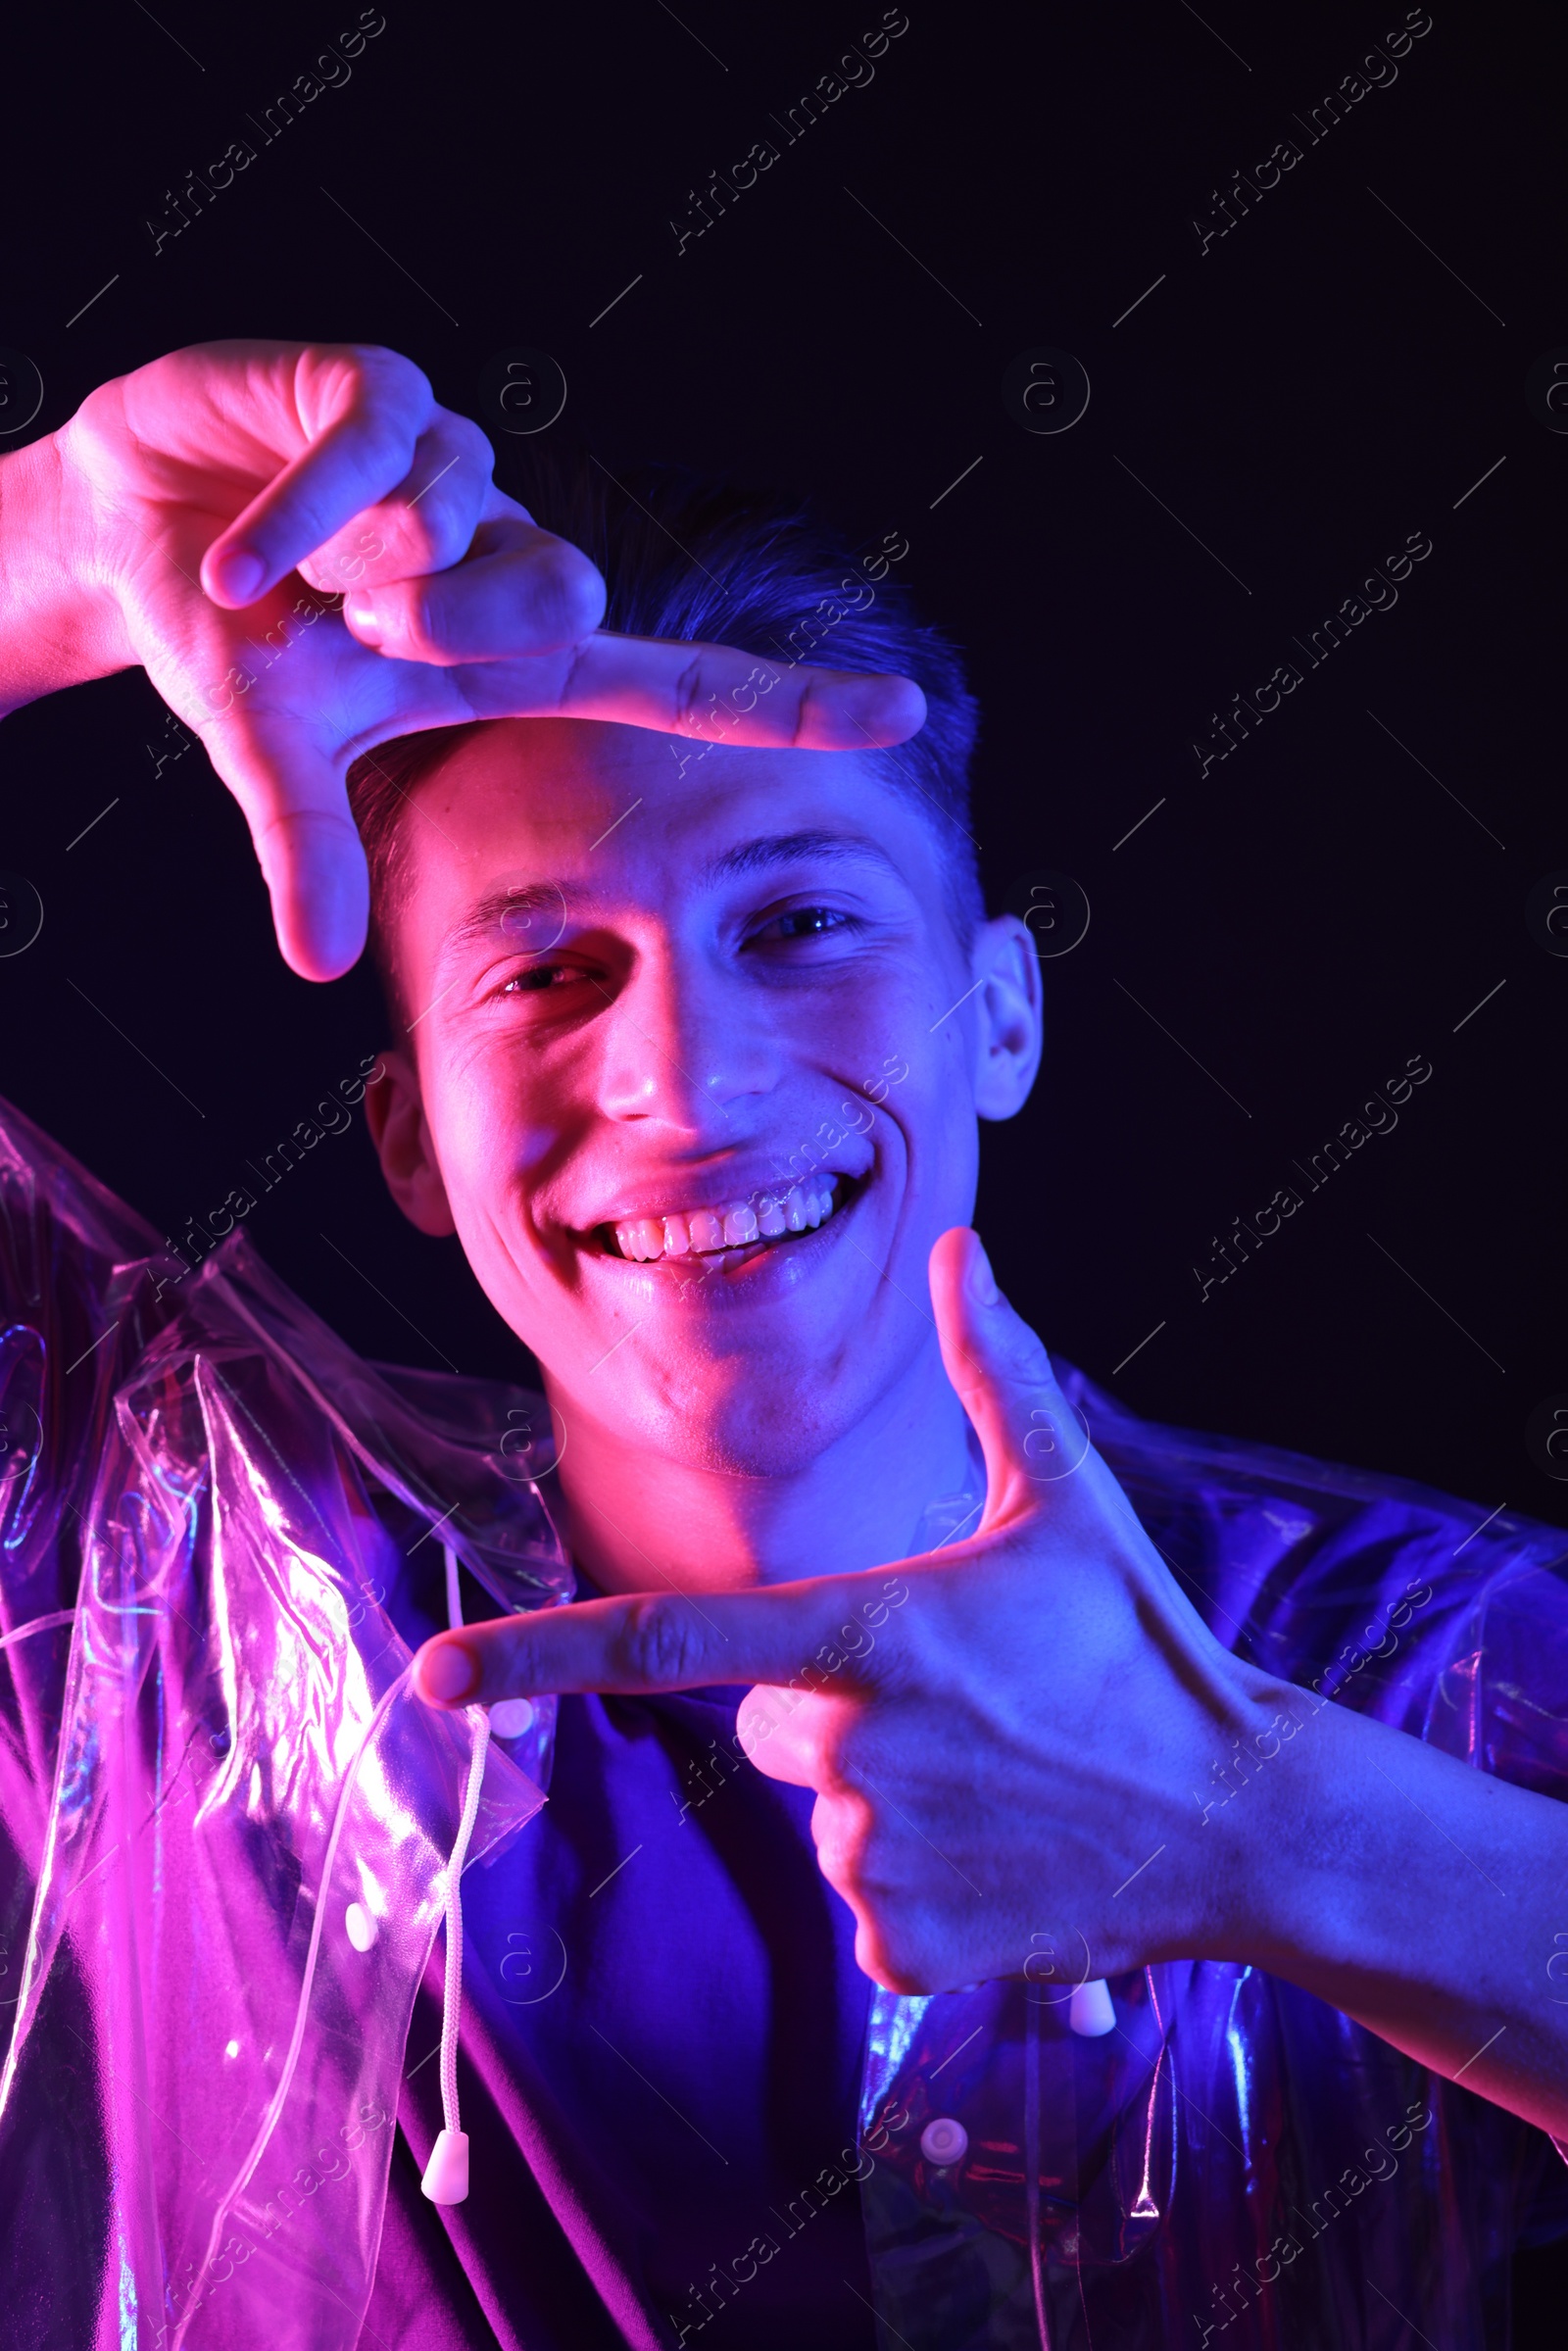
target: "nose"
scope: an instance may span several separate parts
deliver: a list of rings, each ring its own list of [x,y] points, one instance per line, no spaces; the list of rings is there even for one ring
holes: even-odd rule
[[[651,1119],[661,1122],[689,1147],[721,1146],[733,1126],[732,1105],[743,1099],[771,1093],[780,1075],[780,1047],[764,1007],[724,987],[721,977],[700,961],[661,954],[643,956],[598,1023],[600,1108],[606,1116],[620,1121]]]

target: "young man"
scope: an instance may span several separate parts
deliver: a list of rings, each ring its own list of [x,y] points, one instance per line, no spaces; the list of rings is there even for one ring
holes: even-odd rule
[[[564,1693],[547,1810],[466,1885],[470,2023],[461,2074],[472,2190],[440,2213],[416,2191],[444,2105],[434,2071],[438,1973],[415,2008],[383,2231],[379,2169],[364,2164],[337,2309],[301,2214],[243,2202],[294,2089],[318,1957],[351,2009],[352,1957],[395,1941],[398,1910],[343,1763],[323,1775],[333,1828],[286,1904],[308,1949],[287,2063],[265,2051],[266,2127],[220,2197],[194,2173],[168,2201],[202,2218],[161,2321],[171,2341],[250,2340],[226,2316],[264,2272],[311,2342],[742,2344],[1359,2343],[1501,2340],[1510,2244],[1568,2219],[1546,2131],[1568,2136],[1568,2034],[1555,1895],[1568,1850],[1560,1675],[1568,1652],[1561,1536],[1383,1481],[1137,1424],[1048,1356],[1000,1297],[972,1232],[977,1121],[1020,1106],[1039,1060],[1039,968],[1021,924],[983,918],[963,821],[970,714],[954,659],[859,568],[773,512],[666,479],[626,498],[562,484],[545,533],[489,485],[489,451],[393,354],[218,345],[104,387],[61,434],[0,466],[11,703],[140,659],[245,806],[294,967],[326,977],[359,952],[368,900],[344,777],[369,852],[373,921],[397,1040],[366,1101],[388,1183],[422,1230],[457,1231],[489,1298],[542,1364],[552,1436],[527,1454],[575,1569],[576,1605],[508,1614],[419,1646],[413,1677],[433,1739],[443,1711]],[[420,1481],[340,1363],[234,1262],[178,1312],[240,1317],[408,1504],[389,1619],[412,1646],[440,1617],[414,1590],[446,1488]],[[198,1366],[212,1511],[278,1478],[316,1494],[310,1418],[266,1405],[267,1461]],[[148,1431],[184,1331],[169,1326],[105,1350],[120,1429]],[[72,1641],[167,1612],[120,1536],[118,1580],[95,1569]],[[262,1606],[213,1538],[194,1611]],[[294,610],[287,660],[251,676],[243,645]],[[430,1948],[432,1866],[407,1899],[406,1952]],[[403,1807],[404,1840],[450,1832],[446,1792]],[[337,1897],[341,1821],[364,1886],[347,1912]],[[276,1877],[277,1812],[247,1868]]]

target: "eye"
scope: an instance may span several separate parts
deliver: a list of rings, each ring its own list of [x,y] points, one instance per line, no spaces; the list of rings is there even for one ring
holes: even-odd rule
[[[748,944],[753,945],[762,942],[821,937],[858,928],[858,920],[841,909],[822,906],[808,906],[789,909],[766,922],[751,935]]]
[[[497,993],[503,997],[544,992],[559,984],[564,984],[579,975],[564,964],[540,963],[526,968],[513,975]]]

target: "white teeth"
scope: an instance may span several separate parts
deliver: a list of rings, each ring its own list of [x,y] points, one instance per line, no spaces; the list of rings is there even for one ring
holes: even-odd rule
[[[760,1193],[750,1201],[731,1201],[720,1208],[627,1220],[614,1226],[615,1241],[624,1258],[639,1262],[746,1246],[760,1239],[773,1239],[813,1229],[833,1214],[838,1177],[792,1186],[786,1194]]]

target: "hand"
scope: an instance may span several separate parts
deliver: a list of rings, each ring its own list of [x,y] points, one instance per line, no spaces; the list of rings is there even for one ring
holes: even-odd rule
[[[474,423],[437,405],[423,373],[397,353],[375,347],[231,341],[179,351],[97,389],[58,433],[0,463],[0,563],[7,574],[0,708],[140,661],[171,708],[200,738],[248,820],[286,960],[306,977],[332,978],[352,964],[364,944],[368,905],[366,862],[349,813],[343,778],[356,756],[398,734],[483,717],[553,715],[611,720],[743,745],[875,747],[902,741],[923,722],[923,698],[908,681],[782,665],[744,714],[711,702],[757,676],[756,659],[720,647],[637,640],[600,632],[605,586],[589,558],[544,530],[491,483],[491,447]]]
[[[426,1643],[416,1664],[416,1689],[433,1703],[555,1690],[645,1691],[756,1680],[739,1713],[744,1744],[763,1772],[818,1791],[811,1827],[822,1871],[856,1913],[860,1968],[897,1991],[929,1991],[1019,1973],[1063,1987],[1172,1956],[1250,1958],[1250,1892],[1263,1864],[1238,1802],[1235,1822],[1204,1824],[1202,1801],[1238,1737],[1259,1737],[1276,1715],[1287,1689],[1234,1659],[1208,1632],[1180,1592],[1055,1383],[1043,1345],[998,1295],[975,1235],[956,1227],[932,1249],[930,1286],[947,1370],[985,1447],[989,1496],[975,1535],[942,1551],[870,1574],[838,1575],[736,1593],[618,1597],[475,1626]],[[1289,1691],[1303,1720],[1313,1701]]]

